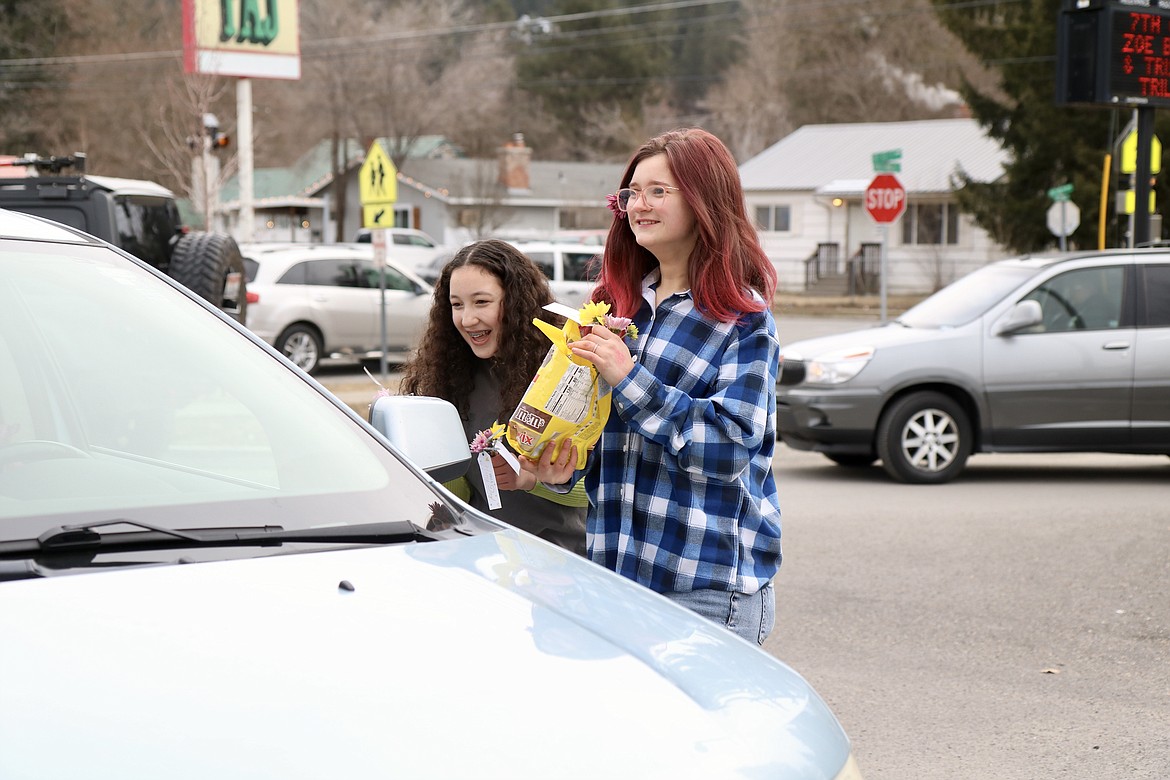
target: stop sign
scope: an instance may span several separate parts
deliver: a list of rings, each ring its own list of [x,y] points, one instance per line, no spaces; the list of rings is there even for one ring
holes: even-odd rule
[[[875,176],[865,191],[865,208],[872,219],[879,224],[887,224],[895,222],[904,212],[906,208],[906,194],[905,190],[897,178],[893,174],[883,173]]]

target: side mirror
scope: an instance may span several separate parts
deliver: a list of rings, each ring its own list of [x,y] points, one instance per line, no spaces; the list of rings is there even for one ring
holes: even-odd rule
[[[439,398],[420,396],[385,396],[376,399],[371,406],[369,421],[405,457],[437,481],[446,482],[464,475],[471,458],[468,442],[457,410],[451,403]]]
[[[995,336],[1011,335],[1025,329],[1043,323],[1043,312],[1039,302],[1032,300],[1025,300],[1019,302],[999,320],[994,331]]]

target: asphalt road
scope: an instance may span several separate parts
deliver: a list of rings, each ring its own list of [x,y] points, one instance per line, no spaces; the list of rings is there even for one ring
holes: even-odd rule
[[[765,648],[809,679],[842,721],[867,780],[1121,780],[1170,778],[1170,458],[1150,456],[1070,455],[976,455],[958,481],[936,487],[892,483],[880,468],[844,469],[818,455],[780,447],[774,462],[784,514],[785,559],[777,583],[777,627]],[[873,324],[877,318],[779,317],[782,343]],[[367,403],[374,385],[358,369],[327,369],[321,380]]]
[[[849,733],[867,780],[992,780],[1170,778],[1170,459],[1159,456],[1059,455],[976,455],[960,479],[942,486],[910,486],[891,482],[880,468],[844,469],[819,456],[782,447],[774,461],[783,510],[785,559],[777,583],[777,628],[765,648],[801,672],[829,703]]]

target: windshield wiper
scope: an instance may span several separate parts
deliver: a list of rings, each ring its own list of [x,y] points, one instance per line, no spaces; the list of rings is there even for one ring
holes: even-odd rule
[[[92,556],[100,552],[181,549],[209,547],[258,546],[278,546],[288,543],[333,543],[390,544],[432,540],[436,537],[422,531],[408,521],[397,521],[286,530],[281,526],[252,526],[175,530],[134,520],[114,519],[99,522],[51,528],[36,538],[0,541],[0,559],[55,556]],[[144,530],[116,533],[101,533],[94,529],[113,525],[127,525]]]

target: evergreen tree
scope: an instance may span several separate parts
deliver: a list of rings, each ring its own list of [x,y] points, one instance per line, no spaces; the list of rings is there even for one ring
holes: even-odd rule
[[[57,151],[47,147],[52,140],[44,131],[44,123],[38,121],[39,113],[45,106],[58,103],[52,94],[64,88],[67,73],[59,66],[51,70],[39,64],[19,61],[47,57],[56,54],[56,44],[68,29],[65,13],[57,0],[0,0],[0,154],[18,154],[29,152],[51,154]]]
[[[743,28],[744,14],[741,2],[734,3],[684,7],[675,10],[673,24],[675,31],[672,53],[670,101],[680,115],[689,116],[699,111],[710,87],[717,83],[730,67],[740,60],[746,45],[746,34]]]
[[[964,81],[962,92],[974,116],[1011,155],[1004,177],[992,183],[978,183],[962,176],[959,203],[997,242],[1017,252],[1027,252],[1050,248],[1057,242],[1046,226],[1046,213],[1051,204],[1046,190],[1067,183],[1074,184],[1073,199],[1081,211],[1081,223],[1069,242],[1084,248],[1095,248],[1097,243],[1104,158],[1111,152],[1118,125],[1128,121],[1128,113],[1118,117],[1112,108],[1063,106],[1055,103],[1057,24],[1062,0],[1023,0],[956,5],[952,0],[934,0],[942,21],[979,59],[1002,75],[997,90],[979,90]],[[1106,246],[1118,243],[1116,228],[1108,229]]]
[[[625,4],[616,0],[551,0],[541,4],[542,17],[530,16],[527,26],[517,25],[517,80],[519,88],[540,100],[545,111],[554,116],[562,133],[571,146],[584,149],[597,144],[597,117],[612,116],[628,122],[638,120],[645,102],[655,97],[657,78],[667,72],[670,65],[669,45],[647,30],[655,24],[654,14],[624,14],[600,15],[595,12],[621,9]],[[548,17],[570,16],[581,13],[582,18],[549,23]],[[618,148],[625,151],[628,139],[615,139]]]

